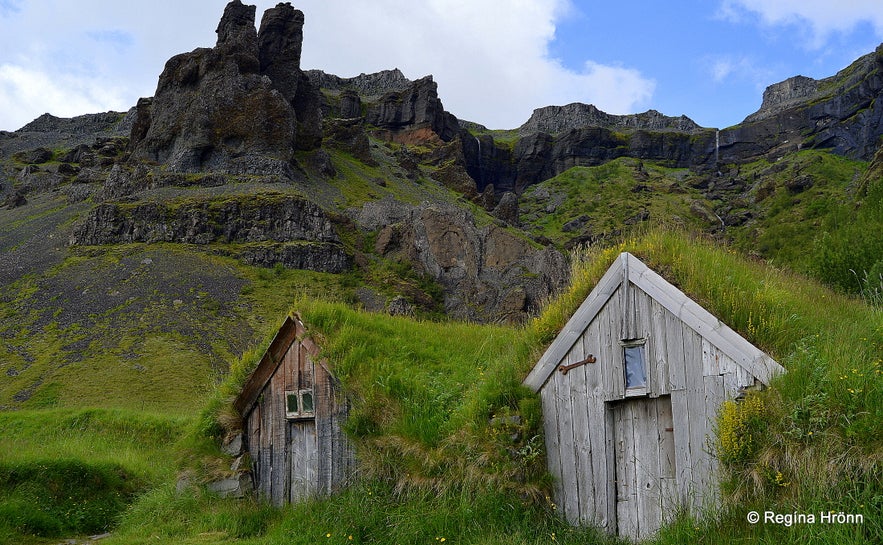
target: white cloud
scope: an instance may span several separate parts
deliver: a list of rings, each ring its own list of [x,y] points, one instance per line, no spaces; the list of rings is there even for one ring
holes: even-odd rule
[[[445,107],[459,117],[497,128],[513,128],[526,121],[535,107],[579,101],[591,103],[612,113],[633,112],[649,103],[655,84],[636,70],[625,67],[603,65],[588,61],[581,71],[570,70],[549,56],[549,45],[555,36],[556,24],[572,9],[570,3],[563,0],[431,0],[423,4],[401,0],[351,0],[344,9],[325,0],[303,0],[297,4],[306,13],[304,65],[347,76],[396,67],[412,78],[433,74]]]
[[[0,103],[8,106],[0,110],[0,127],[12,129],[17,129],[34,119],[38,115],[48,112],[60,117],[65,117],[111,110],[127,110],[130,106],[119,90],[95,80],[71,77],[73,76],[53,77],[43,72],[9,64],[2,64],[0,68]]]
[[[746,56],[736,56],[724,55],[706,57],[703,61],[712,80],[716,84],[721,84],[734,80],[746,81],[751,83],[759,90],[763,90],[775,73],[768,67],[761,67],[753,60]]]
[[[577,101],[591,103],[611,113],[627,113],[647,108],[656,83],[630,67],[597,64],[588,59],[581,70],[566,68],[548,53],[558,23],[572,11],[571,0],[350,0],[344,1],[300,0],[293,4],[306,13],[303,65],[346,76],[398,67],[412,80],[433,73],[446,108],[459,117],[499,128],[513,128],[524,122],[536,107]],[[0,93],[0,129],[12,129],[47,111],[59,116],[128,108],[141,96],[152,94],[165,61],[177,53],[214,45],[214,31],[225,6],[225,0],[140,0],[129,2],[36,0],[25,2],[0,0],[0,6],[6,7],[0,39],[0,65],[5,67]],[[264,10],[274,6],[278,0],[244,1],[257,4],[257,24]]]
[[[842,0],[838,2],[827,0],[723,0],[721,11],[724,16],[733,20],[742,20],[747,12],[757,15],[764,24],[773,26],[786,25],[810,25],[812,37],[808,45],[816,49],[821,48],[832,34],[850,32],[863,23],[870,24],[878,37],[883,37],[883,7],[880,0]]]

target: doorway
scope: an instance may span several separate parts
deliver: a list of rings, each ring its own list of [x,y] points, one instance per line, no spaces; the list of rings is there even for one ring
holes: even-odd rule
[[[635,397],[611,405],[614,446],[614,472],[617,534],[637,540],[652,536],[668,518],[673,515],[677,501],[674,431],[670,396],[661,396],[657,398]]]

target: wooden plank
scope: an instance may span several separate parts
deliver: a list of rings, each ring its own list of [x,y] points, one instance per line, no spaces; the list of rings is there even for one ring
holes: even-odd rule
[[[563,477],[561,469],[561,454],[560,450],[558,412],[556,398],[556,387],[554,381],[546,382],[540,392],[543,416],[544,439],[548,469],[552,477],[553,496],[552,501],[559,506],[563,504]]]
[[[605,274],[567,323],[523,382],[536,393],[550,377],[574,343],[578,341],[583,332],[598,312],[614,294],[621,282],[621,265],[618,259]]]
[[[628,261],[622,253],[618,260],[621,264],[621,276],[619,292],[620,292],[619,301],[620,314],[619,319],[619,339],[626,339],[630,338],[630,331],[632,327],[633,317],[633,302],[631,284],[629,280]]]
[[[241,392],[234,401],[234,408],[242,415],[246,414],[256,402],[258,398],[274,374],[277,367],[288,348],[297,336],[297,323],[287,316],[282,325],[258,364],[244,385]]]
[[[709,506],[717,506],[719,501],[719,493],[716,457],[714,453],[716,441],[715,432],[718,414],[721,406],[727,397],[724,386],[724,377],[719,375],[710,377],[704,377],[706,404],[705,408],[706,424],[706,440],[703,451],[702,467],[706,476],[705,503]]]
[[[693,477],[691,461],[689,427],[690,415],[688,407],[686,390],[672,391],[671,397],[674,444],[675,468],[675,480],[679,505],[690,507],[690,499]]]
[[[738,379],[735,372],[729,372],[721,375],[723,380],[723,386],[726,399],[734,399],[739,393]]]
[[[283,383],[282,388],[286,391],[297,391],[299,387],[299,382],[298,378],[299,372],[299,348],[300,344],[296,341],[291,344],[289,348],[285,353],[278,367],[277,373],[279,374],[280,379]]]
[[[635,431],[634,403],[621,403],[616,405],[615,412],[619,414],[615,416],[617,430],[615,437],[617,449],[616,454],[617,516],[618,535],[638,539],[638,500],[636,491],[638,484],[636,472]]]
[[[575,525],[579,523],[579,497],[574,440],[573,415],[568,376],[557,372],[551,380],[555,382],[556,390],[556,401],[558,408],[559,432],[559,442],[563,488],[562,489],[563,494],[561,507],[567,521]],[[580,360],[573,356],[571,351],[566,357],[564,363],[570,364]]]
[[[659,466],[658,470],[660,491],[659,496],[661,513],[660,524],[668,523],[676,512],[679,502],[676,475],[675,445],[672,405],[670,396],[660,396],[657,401],[656,407],[657,413],[657,436],[659,447]]]
[[[673,314],[666,309],[663,309],[663,319],[665,330],[665,347],[669,376],[669,387],[670,391],[682,391],[686,389],[686,377],[687,371],[684,353],[684,326]]]
[[[585,375],[587,395],[587,406],[589,418],[588,426],[589,440],[592,450],[591,459],[593,506],[593,513],[587,522],[607,530],[612,523],[609,519],[608,504],[615,504],[615,497],[609,496],[608,487],[613,478],[607,465],[607,426],[608,412],[604,399],[603,383],[601,373],[601,366],[596,363],[585,367]],[[587,330],[584,339],[584,352],[594,354],[598,357],[600,344],[600,327],[597,321],[593,321]]]
[[[705,399],[705,387],[701,371],[702,361],[702,338],[694,331],[687,329],[684,333],[684,350],[687,386],[687,409],[690,415],[689,424],[689,439],[690,457],[689,464],[692,468],[693,474],[692,492],[693,504],[697,509],[701,509],[703,502],[703,495],[706,481],[704,448],[706,436]]]
[[[333,396],[333,410],[331,416],[331,430],[332,438],[331,442],[332,458],[332,471],[330,487],[330,492],[335,492],[347,484],[350,470],[350,451],[346,435],[343,431],[343,424],[346,418],[347,412],[345,403],[338,404],[336,393],[339,386],[336,380],[332,379],[333,390],[335,393]]]
[[[636,484],[635,490],[637,513],[637,539],[643,539],[650,536],[659,528],[661,516],[659,481],[659,453],[658,426],[656,406],[656,399],[648,398],[637,398],[626,403],[632,405],[634,417],[635,464]]]
[[[689,336],[684,334],[687,330],[673,314],[666,309],[665,313],[666,333],[666,342],[671,388],[671,398],[675,444],[676,480],[678,487],[679,498],[682,505],[689,506],[693,477],[690,446],[690,426],[691,414],[689,408],[687,392],[687,378],[688,370],[684,347],[686,340]]]
[[[669,394],[671,390],[670,385],[669,368],[667,352],[667,343],[666,310],[657,302],[646,296],[649,303],[649,314],[650,330],[647,343],[647,358],[651,373],[650,391],[652,395],[659,396]]]
[[[281,373],[275,373],[269,383],[265,396],[268,400],[267,408],[270,412],[271,432],[273,436],[273,449],[271,477],[271,500],[274,505],[281,506],[287,501],[290,484],[288,476],[289,443],[286,414],[284,389],[284,378]]]
[[[702,372],[703,376],[715,376],[720,374],[718,350],[707,340],[703,338],[701,342],[702,364]]]
[[[332,397],[330,382],[330,376],[320,367],[315,367],[313,381],[314,401],[316,406],[315,419],[316,440],[317,444],[316,487],[319,494],[327,494],[331,492],[333,479],[334,449],[335,440],[333,429],[333,417],[331,413]]]
[[[718,349],[719,371],[721,375],[730,374],[735,374],[737,369],[739,366],[733,359],[724,352]]]
[[[306,454],[309,447],[305,421],[291,421],[288,425],[290,431],[289,448],[297,455],[290,457],[289,476],[289,494],[286,500],[291,503],[297,503],[304,500],[308,497],[309,485],[307,481],[307,474],[308,472]]]
[[[258,480],[260,484],[259,492],[261,497],[266,500],[271,499],[272,467],[272,424],[270,416],[269,405],[268,401],[266,397],[261,397],[258,406],[260,414],[262,431],[260,437],[259,456],[260,460],[258,464],[261,472]]]
[[[595,501],[592,459],[593,455],[590,433],[589,390],[587,384],[587,374],[593,371],[596,364],[586,364],[571,370],[566,377],[569,381],[571,404],[573,412],[573,431],[577,478],[578,518],[580,526],[594,523]],[[570,358],[581,362],[590,354],[585,350],[585,332],[580,342],[574,345]]]
[[[736,372],[737,382],[739,388],[747,388],[755,386],[755,379],[748,370],[741,366],[737,366]]]
[[[247,439],[247,448],[252,466],[251,468],[255,489],[260,491],[260,479],[261,475],[260,460],[260,446],[261,440],[260,436],[261,432],[261,426],[260,407],[256,406],[249,414],[246,420],[244,434]]]
[[[615,297],[610,299],[609,303],[598,316],[602,339],[602,348],[603,360],[600,361],[605,380],[606,400],[610,401],[621,399],[625,396],[623,351],[620,342],[622,311],[620,297]]]
[[[611,410],[613,426],[614,456],[614,469],[615,495],[612,500],[615,505],[615,517],[618,536],[622,535],[625,530],[630,527],[628,523],[628,517],[630,485],[626,478],[626,455],[627,443],[623,421],[624,415],[624,407],[620,404],[611,404]]]
[[[634,301],[633,324],[630,334],[631,338],[638,339],[649,339],[651,334],[651,303],[652,299],[642,290],[638,287],[632,284],[631,289]]]

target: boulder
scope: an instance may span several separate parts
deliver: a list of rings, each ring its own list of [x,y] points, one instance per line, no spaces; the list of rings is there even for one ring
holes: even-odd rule
[[[239,472],[233,476],[209,483],[206,486],[207,490],[221,498],[226,498],[241,499],[253,492],[254,488],[253,481],[250,473],[244,472]]]
[[[52,159],[53,153],[49,150],[42,147],[39,147],[28,151],[20,152],[14,155],[15,159],[23,163],[30,164],[42,164]]]

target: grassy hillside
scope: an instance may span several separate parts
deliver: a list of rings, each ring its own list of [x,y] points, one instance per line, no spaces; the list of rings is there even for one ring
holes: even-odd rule
[[[620,250],[633,252],[783,364],[790,372],[749,404],[725,408],[718,449],[726,463],[721,511],[677,519],[656,542],[865,543],[883,535],[876,513],[883,512],[883,316],[881,312],[883,187],[879,160],[869,165],[807,150],[773,163],[762,161],[707,175],[623,158],[599,167],[577,167],[527,191],[520,202],[521,219],[528,234],[566,248],[592,240],[596,245],[575,252],[571,289],[548,304],[538,319],[519,327],[438,322],[439,287],[405,263],[381,258],[373,251],[375,234],[351,229],[341,235],[358,264],[354,271],[339,275],[246,266],[228,248],[164,243],[66,248],[63,241],[82,205],[71,206],[62,195],[42,194],[0,217],[0,249],[10,258],[0,263],[0,463],[0,543],[54,543],[63,538],[115,529],[107,543],[421,543],[612,543],[590,529],[571,529],[557,518],[545,466],[538,400],[519,383]],[[228,404],[282,319],[292,308],[300,311],[355,403],[348,430],[359,448],[360,480],[340,496],[276,511],[253,501],[218,500],[199,486],[230,467],[216,444],[233,417]],[[492,221],[484,211],[438,182],[455,171],[431,148],[369,142],[359,155],[333,148],[327,159],[338,174],[326,185],[293,188],[338,211],[389,196],[405,202],[452,201],[474,213],[479,223]],[[750,526],[744,519],[750,508],[785,513],[833,510],[868,515],[865,525]],[[404,293],[427,301],[414,320],[357,311],[357,290],[366,286],[383,298]],[[157,198],[210,197],[218,188],[169,187],[156,190]],[[676,225],[677,232],[653,231],[621,242],[623,234],[653,223]],[[733,244],[727,248],[682,233],[710,231]],[[267,190],[253,180],[240,180],[235,191]],[[838,288],[835,292],[788,269],[814,276]],[[191,485],[177,486],[182,473]]]
[[[567,248],[582,242],[610,244],[643,225],[672,225],[692,231],[706,231],[730,243],[735,249],[816,278],[841,291],[879,299],[883,290],[883,237],[878,236],[883,228],[883,154],[870,164],[841,157],[825,151],[807,149],[772,161],[765,159],[739,165],[723,165],[720,172],[700,173],[687,169],[675,169],[624,157],[596,167],[576,167],[526,190],[520,205],[521,220],[527,232]]]
[[[611,543],[591,530],[570,529],[557,518],[544,469],[537,399],[519,385],[522,378],[620,250],[631,251],[778,360],[789,370],[754,402],[755,412],[734,411],[720,424],[730,440],[715,446],[725,460],[724,503],[719,512],[702,514],[698,520],[680,517],[657,538],[656,543],[868,543],[883,535],[876,513],[883,511],[883,312],[859,300],[845,298],[811,280],[740,257],[736,252],[679,234],[654,232],[609,248],[592,248],[576,256],[572,288],[547,306],[541,317],[522,327],[430,322],[368,314],[311,297],[292,298],[356,403],[349,430],[356,442],[363,469],[355,486],[338,496],[276,511],[253,501],[218,500],[195,485],[176,492],[174,472],[187,467],[193,476],[213,471],[206,458],[219,458],[216,441],[226,422],[228,400],[261,352],[257,349],[233,365],[231,374],[177,445],[167,449],[160,473],[143,477],[153,485],[124,515],[109,544],[166,543],[422,543]],[[749,525],[744,519],[750,508],[785,513],[833,510],[866,515],[863,525]],[[46,430],[64,427],[54,422]],[[181,467],[170,461],[179,455]]]

